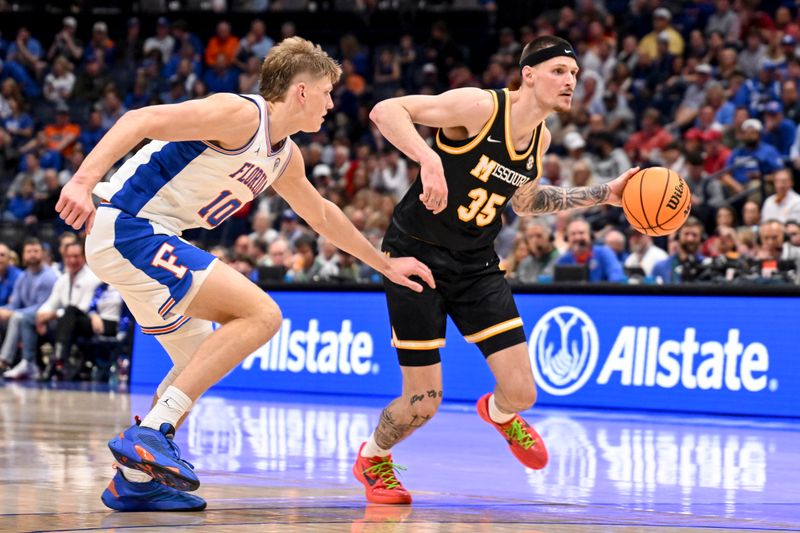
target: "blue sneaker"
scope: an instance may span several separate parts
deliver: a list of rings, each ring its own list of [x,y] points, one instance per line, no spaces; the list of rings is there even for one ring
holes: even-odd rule
[[[153,511],[201,511],[206,508],[206,502],[200,497],[182,492],[178,490],[164,485],[154,480],[143,483],[129,482],[119,469],[101,496],[102,501],[109,509],[128,512]]]
[[[115,458],[124,466],[137,469],[146,473],[162,484],[183,491],[192,491],[197,489],[200,484],[191,464],[180,458],[180,450],[173,440],[175,430],[171,424],[162,423],[159,432],[153,429],[140,426],[138,422],[109,441],[108,445]]]

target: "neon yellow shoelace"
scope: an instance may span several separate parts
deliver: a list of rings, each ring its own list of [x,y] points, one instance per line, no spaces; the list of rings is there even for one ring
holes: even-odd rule
[[[393,489],[400,485],[400,482],[395,478],[394,469],[402,470],[406,470],[406,467],[387,461],[384,461],[377,463],[364,471],[379,476],[387,489]]]
[[[518,419],[513,421],[511,425],[503,431],[511,439],[517,442],[526,450],[533,446],[535,442],[535,440],[523,427]]]

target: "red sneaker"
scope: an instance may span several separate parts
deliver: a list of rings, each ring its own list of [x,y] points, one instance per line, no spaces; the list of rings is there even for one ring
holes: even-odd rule
[[[496,423],[490,418],[488,402],[492,393],[487,393],[479,399],[476,406],[479,416],[497,429],[501,433],[508,443],[512,453],[524,466],[534,469],[541,469],[545,467],[548,461],[548,454],[545,446],[539,434],[518,413],[508,422],[501,424]]]
[[[395,477],[394,468],[405,469],[393,463],[390,455],[384,458],[379,456],[368,458],[361,456],[361,451],[366,443],[365,441],[361,446],[355,463],[353,467],[353,473],[356,479],[364,485],[366,498],[370,503],[391,504],[410,504],[412,499],[410,494]]]

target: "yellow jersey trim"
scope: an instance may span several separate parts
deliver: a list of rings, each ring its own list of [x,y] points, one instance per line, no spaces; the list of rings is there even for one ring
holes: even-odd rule
[[[517,153],[513,145],[513,140],[510,128],[510,112],[511,104],[509,90],[507,88],[503,89],[505,95],[505,135],[506,145],[509,156],[512,161],[517,161],[525,159],[529,157],[536,143],[536,128],[532,133],[529,146],[525,153],[521,154]]]
[[[394,328],[392,328],[392,341],[391,343],[393,347],[401,349],[414,350],[431,350],[443,347],[445,346],[445,339],[443,338],[428,340],[420,340],[404,341],[397,339],[397,338]]]
[[[540,130],[538,134],[537,143],[538,144],[537,151],[537,158],[535,162],[537,166],[537,173],[534,181],[541,177],[543,170],[543,140],[545,132],[547,129],[545,122],[542,122],[540,126]]]
[[[523,326],[522,318],[517,317],[516,318],[505,321],[470,335],[464,337],[467,342],[474,343],[480,342],[498,334]]]
[[[436,135],[436,145],[443,151],[450,154],[457,155],[463,154],[468,152],[477,146],[484,138],[491,128],[496,118],[498,111],[498,102],[496,93],[493,91],[489,91],[493,99],[494,109],[492,115],[475,138],[466,145],[458,147],[452,147],[445,144],[441,137],[442,128],[439,128]]]

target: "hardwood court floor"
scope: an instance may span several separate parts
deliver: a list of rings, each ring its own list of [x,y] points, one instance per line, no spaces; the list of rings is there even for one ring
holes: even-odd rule
[[[184,457],[196,465],[203,484],[197,492],[209,502],[203,513],[117,513],[107,510],[98,499],[113,472],[106,440],[128,425],[132,413],[145,414],[150,401],[147,395],[99,391],[61,390],[0,384],[0,531],[94,531],[101,530],[242,532],[246,531],[317,532],[540,531],[544,532],[793,531],[800,530],[800,423],[538,409],[529,419],[536,425],[551,451],[551,462],[543,472],[526,471],[509,455],[501,438],[466,406],[447,406],[424,430],[396,448],[395,459],[409,468],[400,477],[416,498],[412,507],[367,506],[350,470],[355,451],[377,420],[381,408],[361,401],[320,397],[210,396],[202,398],[177,436]]]

